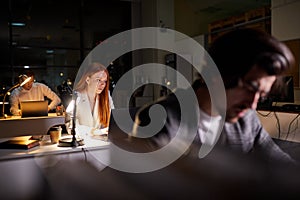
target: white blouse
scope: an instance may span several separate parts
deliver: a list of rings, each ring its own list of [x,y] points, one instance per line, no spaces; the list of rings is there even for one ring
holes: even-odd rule
[[[84,93],[78,93],[77,95],[76,106],[77,104],[76,111],[76,130],[75,128],[76,134],[77,134],[84,137],[85,136],[91,133],[92,129],[99,129],[103,128],[101,124],[99,123],[99,119],[98,106],[95,106],[93,113],[90,105],[88,97],[86,92],[82,92]],[[66,110],[66,112],[69,116],[73,116],[73,102],[71,102],[68,106]],[[114,109],[114,106],[113,101],[109,92],[109,97],[110,109]],[[96,100],[95,105],[98,105],[99,99],[99,94]]]

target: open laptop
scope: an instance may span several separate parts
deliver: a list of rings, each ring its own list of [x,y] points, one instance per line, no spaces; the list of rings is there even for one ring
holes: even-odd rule
[[[48,116],[48,101],[22,101],[21,103],[20,101],[21,115],[22,118],[27,117],[35,117],[44,116]]]

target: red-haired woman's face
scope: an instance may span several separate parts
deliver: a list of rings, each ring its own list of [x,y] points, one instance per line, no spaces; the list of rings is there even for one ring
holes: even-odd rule
[[[95,91],[96,94],[100,94],[104,89],[107,83],[107,79],[108,79],[107,75],[104,71],[100,71],[98,72],[97,72],[91,76],[87,78],[88,88],[89,91]]]

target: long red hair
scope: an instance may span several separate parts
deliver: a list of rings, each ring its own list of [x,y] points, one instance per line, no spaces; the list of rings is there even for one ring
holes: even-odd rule
[[[109,91],[109,73],[104,65],[101,64],[97,62],[94,62],[85,67],[84,68],[83,66],[79,72],[80,80],[76,83],[75,84],[74,89],[79,92],[84,92],[87,86],[86,81],[87,78],[100,71],[104,71],[106,73],[107,77],[107,82],[104,89],[99,95],[99,101],[98,108],[100,119],[100,124],[105,127],[108,127],[110,118],[110,112]]]

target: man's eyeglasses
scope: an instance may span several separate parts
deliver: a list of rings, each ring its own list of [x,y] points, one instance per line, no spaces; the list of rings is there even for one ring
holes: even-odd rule
[[[260,97],[263,98],[267,96],[269,92],[268,91],[264,91],[260,90],[260,83],[256,81],[246,81],[242,79],[239,79],[238,83],[238,87],[246,89],[249,93],[250,92],[254,94],[259,93]]]

